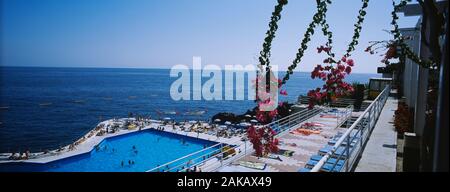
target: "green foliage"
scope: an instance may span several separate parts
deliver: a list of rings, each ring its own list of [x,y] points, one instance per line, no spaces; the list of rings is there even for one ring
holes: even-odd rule
[[[328,10],[327,6],[332,3],[331,0],[317,0],[317,12],[313,17],[313,21],[309,25],[305,33],[302,41],[295,58],[292,63],[288,68],[287,72],[282,81],[282,84],[285,84],[287,80],[289,80],[290,75],[293,74],[293,71],[301,61],[302,57],[304,56],[304,52],[308,47],[307,43],[311,40],[311,37],[314,33],[314,29],[317,25],[321,25],[323,35],[327,37],[326,47],[332,47],[333,39],[333,33],[329,29],[329,25],[326,19],[326,14]],[[362,0],[363,4],[359,11],[359,14],[357,18],[357,21],[354,25],[354,33],[352,39],[348,46],[346,53],[345,52],[344,57],[350,57],[352,51],[354,51],[359,42],[359,39],[362,28],[362,24],[367,13],[366,9],[368,6],[369,0]],[[327,52],[328,56],[328,61],[331,63],[336,63],[335,54],[331,51]]]
[[[311,37],[314,33],[314,28],[318,25],[323,21],[325,16],[328,9],[327,8],[328,4],[331,4],[331,0],[317,0],[317,12],[314,14],[313,18],[305,32],[299,48],[295,58],[292,62],[292,63],[288,68],[286,74],[282,80],[282,84],[285,84],[287,80],[289,80],[290,75],[293,74],[293,70],[297,67],[298,63],[300,63],[305,51],[308,47],[308,43],[311,39]]]
[[[270,60],[271,52],[270,52],[273,39],[275,38],[275,34],[278,28],[278,24],[277,23],[281,18],[281,13],[283,9],[283,6],[287,4],[289,2],[286,0],[278,0],[278,4],[275,6],[275,10],[273,11],[269,25],[269,28],[266,34],[263,45],[263,49],[260,53],[259,61],[260,65],[259,67],[266,66],[266,71],[270,70],[269,64],[270,66]]]
[[[412,61],[425,68],[434,68],[436,64],[432,61],[421,58],[412,51],[410,47],[406,44],[400,32],[397,20],[399,19],[397,12],[403,7],[407,5],[407,3],[411,1],[412,0],[401,0],[397,5],[394,0],[392,0],[392,4],[394,8],[392,12],[391,11],[392,19],[391,25],[393,26],[393,30],[391,31],[394,36],[394,41],[397,42],[397,43],[400,48],[400,58],[399,58],[401,63],[404,63],[406,57],[407,58],[408,58],[412,60]]]

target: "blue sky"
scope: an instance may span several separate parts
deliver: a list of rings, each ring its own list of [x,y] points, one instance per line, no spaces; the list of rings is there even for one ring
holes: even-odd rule
[[[258,54],[261,49],[270,16],[277,0],[125,0],[2,0],[1,15],[1,66],[92,67],[168,68],[177,64],[192,65],[192,56],[202,56],[202,65],[211,64],[223,65],[234,64],[246,65],[257,63]],[[272,47],[272,64],[278,64],[283,70],[292,62],[306,28],[315,11],[315,0],[291,0],[283,11],[277,34]],[[353,57],[357,63],[353,72],[366,73],[376,73],[377,66],[381,66],[381,57],[369,55],[363,51],[371,40],[390,39],[390,35],[381,30],[391,28],[390,24],[391,0],[370,0],[368,13],[364,23],[359,46]],[[358,10],[361,5],[361,0],[334,0],[327,15],[329,23],[334,34],[335,50],[338,54],[343,53],[351,37]],[[325,57],[316,54],[315,47],[324,43],[325,40],[320,33],[316,33],[307,52],[297,70],[309,71]],[[401,27],[413,27],[417,21],[417,17],[403,18],[399,22]]]

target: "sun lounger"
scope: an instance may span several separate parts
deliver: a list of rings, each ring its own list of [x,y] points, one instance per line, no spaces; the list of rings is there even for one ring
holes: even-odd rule
[[[319,116],[321,117],[319,118],[337,118],[339,117],[335,115],[323,114]]]
[[[239,161],[238,164],[239,165],[247,168],[259,170],[264,170],[266,168],[267,164],[263,163],[252,162],[248,161]]]
[[[331,159],[330,159],[322,166],[321,171],[330,172],[340,172],[344,165],[344,161],[342,160],[340,160],[336,163],[330,163],[329,161],[333,159],[335,160],[337,160],[333,158]],[[310,159],[307,163],[303,169],[307,169],[311,170],[318,162],[318,161]]]
[[[289,157],[293,156],[294,152],[294,151],[289,150],[279,149],[278,153],[276,154],[280,155],[284,155],[283,156]]]
[[[275,160],[282,161],[282,160],[279,155],[272,154],[268,154],[266,157],[266,158]]]
[[[338,160],[335,158],[329,158],[326,163],[333,164],[343,165],[346,162],[343,160]],[[316,161],[320,161],[321,160],[323,156],[319,155],[316,154],[316,155],[311,156],[310,160]]]
[[[318,162],[318,161],[310,159],[307,163],[306,162],[305,168],[311,168],[312,169]]]
[[[333,157],[340,157],[345,158],[347,155],[346,147],[342,146],[338,147],[335,151],[333,155]],[[329,145],[326,145],[325,147],[319,150],[319,154],[321,155],[325,155],[327,153],[331,150],[333,146]],[[350,147],[350,151],[351,151],[353,147]]]
[[[342,165],[338,164],[337,165],[326,163],[322,168],[321,170],[327,172],[340,172],[342,169],[343,167],[343,163]]]
[[[309,172],[312,170],[308,168],[302,168],[297,171],[299,172]]]

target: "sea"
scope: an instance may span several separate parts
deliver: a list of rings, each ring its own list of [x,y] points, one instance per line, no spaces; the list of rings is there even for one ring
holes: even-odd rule
[[[63,68],[41,67],[0,67],[0,153],[9,152],[16,152],[28,150],[35,152],[54,149],[72,143],[92,129],[101,121],[113,118],[121,118],[136,114],[157,119],[170,118],[178,121],[191,120],[203,120],[207,121],[214,115],[220,112],[229,112],[237,114],[241,114],[255,107],[255,102],[251,100],[215,100],[211,101],[201,100],[174,100],[170,95],[170,87],[179,77],[171,77],[169,69],[102,68]],[[302,72],[295,72],[283,89],[287,90],[288,95],[278,98],[284,101],[295,102],[299,95],[305,95],[308,90],[322,86],[322,80],[311,80],[310,73]],[[381,77],[377,74],[355,74],[350,75],[345,79],[350,82],[368,83],[370,77]],[[202,84],[211,79],[203,77]],[[233,78],[234,84],[243,82],[237,82]],[[284,74],[280,72],[280,77]]]

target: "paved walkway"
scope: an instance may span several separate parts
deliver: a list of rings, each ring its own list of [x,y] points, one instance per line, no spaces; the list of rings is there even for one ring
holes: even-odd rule
[[[394,119],[394,113],[397,108],[398,100],[391,97],[387,99],[387,100],[382,111],[373,131],[365,148],[361,158],[354,172],[396,172],[397,136],[393,123]]]

